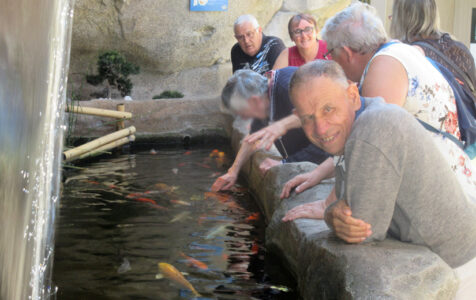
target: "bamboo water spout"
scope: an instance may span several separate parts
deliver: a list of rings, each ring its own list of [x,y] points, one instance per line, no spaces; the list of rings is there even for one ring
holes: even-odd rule
[[[92,115],[98,116],[109,117],[120,119],[128,119],[132,118],[132,113],[128,112],[111,110],[102,109],[89,107],[73,106],[70,106],[66,107],[66,112],[73,113]]]
[[[83,159],[89,157],[91,157],[102,154],[111,149],[122,146],[122,145],[135,141],[135,135],[129,135],[131,136],[124,137],[99,147],[89,152],[87,152],[79,156],[73,157],[73,159]]]
[[[80,156],[97,148],[133,134],[136,132],[136,128],[133,125],[127,128],[107,135],[96,139],[92,141],[75,148],[63,152],[63,160],[67,162],[72,160]]]

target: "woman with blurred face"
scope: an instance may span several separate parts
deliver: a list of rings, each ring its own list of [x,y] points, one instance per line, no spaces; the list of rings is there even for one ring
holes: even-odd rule
[[[310,14],[297,14],[291,18],[288,24],[288,29],[291,40],[295,43],[295,46],[283,50],[277,59],[272,69],[278,69],[290,66],[300,66],[310,61],[317,59],[329,59],[331,55],[328,55],[327,44],[324,40],[318,40],[317,36],[318,32],[316,21]]]

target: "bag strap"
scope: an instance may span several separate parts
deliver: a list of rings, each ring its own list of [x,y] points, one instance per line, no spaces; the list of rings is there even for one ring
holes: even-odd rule
[[[464,146],[462,142],[452,135],[446,132],[442,131],[439,130],[427,123],[417,118],[417,119],[420,123],[425,129],[434,133],[443,135],[444,137],[449,139],[453,142],[459,147],[464,150]]]
[[[445,55],[435,47],[428,42],[427,42],[423,40],[419,40],[421,41],[416,41],[411,44],[413,45],[417,45],[422,47],[426,47],[434,52],[443,60],[454,69],[454,70],[461,79],[465,80],[465,81],[472,93],[474,93],[475,89],[473,85],[471,80],[467,74],[461,71],[459,67],[455,65],[453,61],[452,61]]]

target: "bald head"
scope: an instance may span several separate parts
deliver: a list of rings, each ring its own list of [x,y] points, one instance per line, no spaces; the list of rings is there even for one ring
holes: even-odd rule
[[[342,155],[345,143],[352,130],[352,125],[355,118],[355,113],[361,106],[359,93],[356,85],[347,81],[344,73],[341,67],[334,61],[317,60],[309,63],[299,68],[293,76],[290,85],[290,96],[298,115],[301,120],[303,130],[310,141],[323,150],[334,155]]]
[[[293,75],[290,82],[290,93],[291,95],[294,88],[310,79],[315,78],[322,77],[326,77],[339,84],[345,89],[349,86],[348,81],[342,68],[339,64],[334,61],[322,60],[315,60],[304,65],[299,68]]]

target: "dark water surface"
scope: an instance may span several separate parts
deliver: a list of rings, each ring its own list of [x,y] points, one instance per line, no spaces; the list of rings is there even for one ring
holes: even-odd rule
[[[156,155],[148,151],[105,159],[83,165],[84,169],[70,172],[65,179],[57,226],[53,280],[58,287],[57,299],[193,299],[193,295],[189,290],[166,278],[156,279],[159,262],[165,262],[175,266],[203,297],[198,299],[298,299],[287,275],[268,254],[265,259],[264,238],[264,225],[258,209],[245,188],[238,189],[232,193],[213,194],[207,191],[217,176],[225,171],[229,163],[227,159],[228,153],[218,153],[212,149],[171,150],[159,150]],[[189,256],[200,262],[194,265]]]

